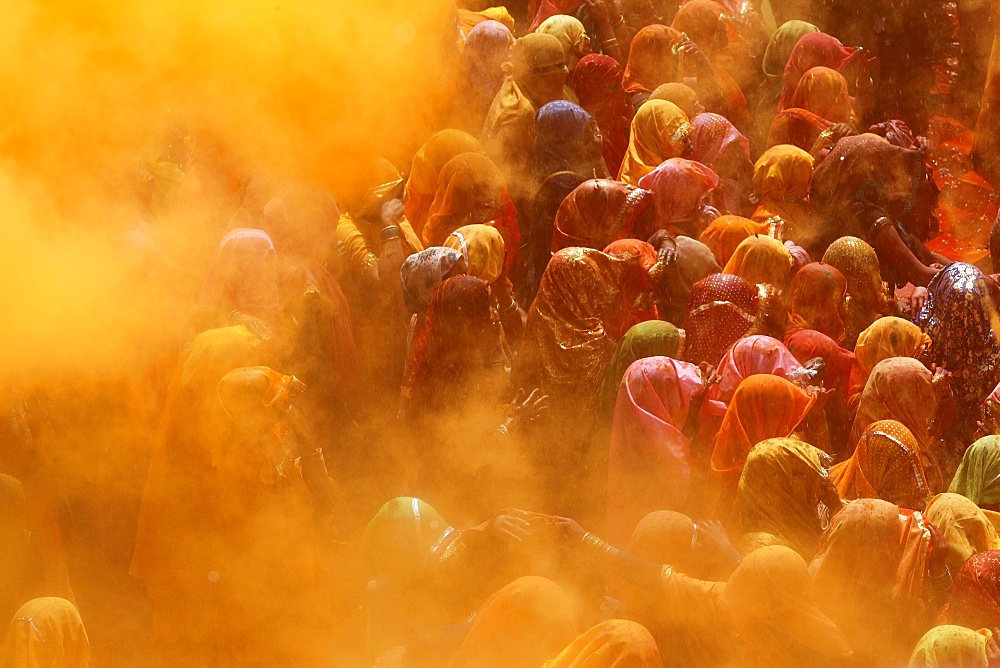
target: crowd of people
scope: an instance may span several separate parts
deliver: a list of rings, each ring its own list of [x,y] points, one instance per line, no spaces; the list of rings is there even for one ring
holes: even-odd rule
[[[336,193],[313,182],[235,178],[238,206],[204,271],[193,257],[170,257],[156,228],[165,211],[183,209],[184,175],[195,168],[196,141],[181,128],[142,169],[141,224],[123,243],[187,298],[165,378],[155,377],[155,427],[135,465],[135,506],[96,510],[128,522],[126,571],[141,595],[142,662],[166,665],[341,665],[485,667],[836,666],[999,666],[1000,657],[1000,285],[988,255],[978,263],[955,261],[927,247],[939,232],[934,120],[945,115],[981,127],[973,160],[990,179],[995,83],[976,61],[989,12],[931,0],[868,3],[609,0],[535,0],[497,4],[462,0],[446,33],[456,79],[433,134],[405,161],[365,155]],[[50,415],[55,396],[7,387],[0,450],[0,616],[11,621],[2,646],[3,666],[83,666],[116,655],[89,621],[106,603],[73,591],[88,567],[75,556],[94,509],[65,495],[60,483],[76,464],[57,444],[66,425]]]

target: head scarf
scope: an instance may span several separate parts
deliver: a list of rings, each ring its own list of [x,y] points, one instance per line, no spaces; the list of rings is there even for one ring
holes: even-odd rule
[[[660,510],[649,513],[639,520],[628,543],[628,552],[637,557],[659,564],[669,564],[681,572],[694,576],[697,566],[693,550],[696,539],[697,527],[691,518],[678,512],[665,510]]]
[[[406,186],[407,200],[405,204],[406,218],[418,235],[422,231],[437,188],[438,179],[441,169],[453,158],[464,153],[482,153],[483,149],[479,141],[471,135],[460,130],[446,129],[434,134],[418,151],[414,157]],[[490,24],[495,24],[505,31],[503,26],[493,21],[488,21],[477,26],[473,31],[485,32]]]
[[[769,232],[769,225],[738,216],[730,215],[724,215],[711,222],[700,235],[699,240],[711,249],[719,264],[724,266],[729,260],[741,242],[751,236],[760,234],[765,235]]]
[[[919,142],[911,130],[904,121],[897,119],[890,119],[880,123],[876,124],[870,127],[867,132],[884,138],[892,145],[908,149],[919,148]]]
[[[607,169],[603,162],[600,132],[593,117],[577,104],[564,100],[557,100],[546,104],[539,110],[536,120],[536,127],[533,171],[539,180],[559,172],[568,171],[595,178],[607,176]]]
[[[71,668],[84,668],[90,664],[90,644],[83,622],[75,606],[68,600],[56,597],[42,597],[25,602],[16,612],[8,627],[4,648],[3,665],[13,667],[40,668],[52,666]]]
[[[655,100],[647,102],[639,108],[632,122],[629,144],[618,179],[632,185],[638,185],[640,179],[646,176],[665,160],[678,157],[684,153],[688,146],[691,127],[687,116],[675,105],[667,101]]]
[[[658,24],[644,27],[636,33],[631,44],[623,81],[626,91],[630,95],[640,92],[651,92],[662,84],[673,81],[677,76],[678,58],[673,52],[673,47],[680,38],[680,33],[672,28]]]
[[[829,389],[837,389],[841,394],[845,394],[851,371],[855,363],[855,354],[844,349],[828,336],[820,332],[812,330],[802,330],[786,337],[785,344],[789,351],[803,364],[809,360],[818,357],[824,360],[826,367],[824,379],[824,386]]]
[[[974,555],[967,560],[955,577],[950,599],[941,617],[949,623],[961,625],[970,628],[997,628],[1000,624],[1000,550],[991,550]]]
[[[888,298],[887,291],[883,284],[878,257],[873,248],[861,239],[849,236],[839,238],[830,245],[824,254],[822,261],[835,267],[844,275],[848,283],[848,294],[845,323],[846,329],[845,344],[852,346],[856,343],[861,332],[878,318],[880,313],[887,312]]]
[[[638,360],[658,356],[680,358],[683,352],[685,332],[670,323],[659,320],[650,320],[631,326],[617,343],[609,366],[598,395],[598,407],[599,411],[612,410],[625,372],[632,363]]]
[[[772,121],[769,130],[766,144],[768,148],[780,145],[792,145],[807,152],[811,152],[822,133],[833,128],[834,123],[804,109],[788,108],[778,113]]]
[[[544,20],[534,32],[552,35],[558,39],[562,45],[566,56],[567,67],[572,70],[589,49],[589,39],[582,23],[576,17],[563,14],[557,14]]]
[[[794,46],[784,68],[784,91],[779,102],[779,111],[795,104],[790,103],[792,96],[803,76],[810,70],[816,67],[824,67],[839,71],[854,54],[856,49],[844,47],[836,38],[821,32],[814,32],[803,35]]]
[[[843,633],[818,607],[806,563],[800,555],[786,547],[776,545],[761,548],[746,556],[728,581],[720,598],[720,606],[742,641],[746,643],[753,665],[792,666],[819,664],[825,659],[842,660],[852,652]]]
[[[612,431],[608,475],[608,531],[611,544],[625,545],[639,520],[652,510],[682,507],[686,500],[692,465],[688,438],[682,432],[692,397],[702,389],[701,373],[695,365],[665,357],[650,357],[635,361],[625,373],[618,394]]]
[[[504,271],[506,256],[506,249],[503,237],[498,230],[488,225],[476,224],[459,228],[450,234],[444,241],[444,247],[456,250],[465,258],[467,265],[467,273],[491,284],[495,282]]]
[[[675,104],[691,119],[705,111],[699,101],[697,92],[690,87],[680,82],[669,82],[660,85],[650,94],[649,100],[663,100]]]
[[[739,176],[738,171],[743,164],[750,165],[750,147],[748,139],[725,117],[712,113],[700,113],[690,119],[692,129],[690,140],[690,147],[684,157],[700,163],[727,177],[735,179]]]
[[[775,204],[790,202],[801,202],[807,198],[814,160],[806,151],[794,146],[783,144],[770,148],[762,154],[754,166],[753,183],[754,192],[763,208],[774,208]]]
[[[814,67],[804,74],[799,82],[791,99],[791,107],[807,110],[833,123],[851,123],[853,119],[853,111],[846,78],[837,71],[826,67]]]
[[[843,340],[845,329],[841,314],[842,305],[847,292],[847,282],[843,275],[833,266],[819,262],[813,262],[800,269],[793,278],[789,290],[788,307],[790,320],[786,335],[808,329],[819,331],[839,342]]]
[[[202,287],[199,303],[223,309],[246,311],[259,316],[271,315],[278,307],[279,297],[279,287],[277,257],[274,246],[269,236],[262,229],[236,228],[227,233],[220,243],[218,251]]]
[[[551,252],[574,246],[602,249],[614,241],[632,236],[638,218],[645,210],[651,200],[649,191],[608,179],[595,179],[586,181],[573,190],[561,203],[556,214]]]
[[[659,311],[665,320],[682,321],[685,317],[691,291],[697,282],[711,275],[719,273],[721,269],[709,247],[701,242],[685,236],[679,236],[674,239],[676,254],[675,260],[664,267],[658,281],[656,294]]]
[[[974,423],[973,414],[1000,379],[1000,349],[993,326],[998,317],[996,307],[991,296],[987,277],[974,265],[956,261],[937,273],[928,286],[929,298],[915,319],[916,324],[931,338],[928,358],[938,365],[943,365],[954,374],[953,391],[961,409],[960,420]]]
[[[931,382],[932,374],[919,362],[911,358],[894,357],[879,362],[872,371],[861,397],[857,415],[851,434],[851,443],[856,443],[866,428],[874,422],[887,419],[897,420],[909,429],[924,451],[932,451],[934,442],[930,429],[938,401]]]
[[[526,576],[518,579],[498,591],[483,605],[460,648],[448,664],[448,668],[486,668],[500,665],[512,668],[536,668],[568,646],[578,635],[575,611],[570,597],[560,586],[550,580],[536,576]]]
[[[331,193],[323,188],[314,184],[302,183],[285,189],[282,193],[267,203],[261,215],[261,227],[271,239],[280,255],[306,259],[322,264],[328,259],[335,240],[337,226],[340,216],[339,208]]]
[[[893,420],[882,420],[869,425],[862,435],[851,458],[831,468],[830,474],[842,499],[849,500],[859,498],[878,498],[912,510],[922,509],[930,495],[927,479],[920,456],[920,446],[906,427]]]
[[[823,532],[817,508],[827,474],[821,460],[826,456],[822,450],[796,439],[771,437],[760,441],[749,451],[740,477],[735,504],[738,524],[744,535],[742,542],[745,552],[767,544],[781,544],[793,549],[805,558],[811,558],[818,550]],[[769,375],[758,378],[774,378]]]
[[[899,508],[884,500],[860,499],[851,502],[832,519],[830,528],[825,533],[821,552],[810,567],[823,609],[847,635],[852,647],[864,665],[899,665],[909,654],[920,632],[925,628],[915,621],[927,618],[926,602],[929,587],[927,571],[931,544],[931,534],[921,513],[902,515]]]
[[[672,26],[675,30],[685,34],[694,42],[709,56],[718,48],[717,39],[726,32],[722,19],[728,12],[722,5],[712,0],[689,0],[682,4],[674,18]]]
[[[792,276],[793,260],[789,250],[780,241],[768,236],[755,235],[746,239],[739,244],[724,269],[724,273],[738,276],[752,284],[773,285],[779,292],[787,289]]]
[[[588,54],[578,62],[571,75],[572,86],[580,101],[580,106],[593,116],[600,130],[603,141],[603,153],[606,165],[611,174],[618,174],[628,146],[632,111],[631,105],[627,98],[622,81],[624,74],[622,66],[612,57],[602,54]]]
[[[1000,436],[990,435],[979,439],[967,449],[950,485],[949,492],[963,495],[978,505],[991,505],[1000,503]]]
[[[433,548],[453,529],[429,503],[413,497],[398,497],[385,503],[368,524],[365,532],[364,541],[372,576],[390,575],[403,578],[407,581],[422,574],[431,562]]]
[[[917,644],[909,660],[909,668],[988,668],[989,661],[987,657],[986,646],[992,635],[991,631],[983,629],[977,631],[957,625],[939,625],[927,631]]]
[[[618,619],[610,619],[597,624],[575,640],[555,658],[545,663],[543,668],[662,668],[662,660],[655,640],[648,630],[637,622]]]
[[[421,313],[426,310],[437,288],[452,270],[462,259],[461,253],[452,249],[432,247],[407,257],[400,269],[404,302],[411,313]]]
[[[775,77],[782,76],[792,52],[800,38],[807,34],[820,32],[816,26],[808,22],[797,20],[792,20],[786,22],[779,27],[771,37],[763,57],[762,68],[766,75]]]
[[[759,299],[756,287],[736,275],[718,273],[705,278],[695,283],[690,292],[684,327],[686,334],[686,351],[683,358],[696,364],[706,362],[716,366],[730,346],[744,335],[755,323],[758,317]]]
[[[769,336],[761,335],[754,335],[738,340],[725,355],[718,367],[719,381],[711,387],[708,393],[708,400],[719,404],[720,414],[724,413],[737,389],[743,381],[753,375],[764,374],[774,375],[788,380],[802,370],[801,364],[780,341]]]
[[[719,184],[719,177],[709,168],[697,162],[680,158],[669,158],[639,180],[639,186],[653,192],[652,199],[655,212],[655,228],[648,231],[650,237],[656,229],[666,229],[691,237],[697,237],[702,231],[698,220],[702,205]]]
[[[533,32],[545,21],[551,17],[558,15],[566,15],[570,16],[575,15],[583,3],[582,0],[540,0],[536,13],[528,29],[529,34]]]
[[[926,518],[940,531],[948,543],[949,553],[947,564],[952,573],[958,573],[965,562],[974,555],[986,551],[1000,549],[1000,535],[981,509],[969,499],[959,494],[951,493],[942,493],[932,498],[928,504],[925,513]]]
[[[925,334],[915,325],[901,318],[889,316],[877,319],[859,335],[855,348],[856,364],[851,373],[851,386],[848,394],[860,396],[875,366],[884,360],[895,357],[908,357],[916,359],[928,348],[931,342],[930,337]]]
[[[791,436],[805,418],[816,401],[816,397],[779,376],[767,374],[758,374],[746,378],[737,388],[730,401],[714,444],[711,460],[712,471],[735,474],[744,469],[744,464],[753,447],[758,443],[767,439],[783,438]]]

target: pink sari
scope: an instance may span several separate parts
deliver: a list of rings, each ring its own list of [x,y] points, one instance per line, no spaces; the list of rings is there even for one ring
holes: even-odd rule
[[[693,396],[703,387],[699,369],[695,365],[665,357],[651,357],[637,360],[627,370],[619,389],[612,430],[608,474],[608,538],[612,544],[626,545],[640,519],[653,510],[681,508],[686,501],[692,465],[689,440],[682,432]]]

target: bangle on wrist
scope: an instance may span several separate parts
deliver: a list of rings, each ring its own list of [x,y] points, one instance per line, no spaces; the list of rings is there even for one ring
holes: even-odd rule
[[[510,301],[510,304],[505,307],[501,308],[500,311],[503,314],[508,314],[517,311],[518,307],[516,300],[512,297]]]
[[[383,241],[389,240],[389,239],[397,237],[400,235],[400,228],[396,225],[387,225],[382,229],[381,233],[381,237]]]
[[[497,432],[502,436],[509,436],[509,429],[506,423],[501,423],[497,429]]]
[[[618,46],[618,39],[613,37],[603,41],[600,43],[604,46],[611,47]]]

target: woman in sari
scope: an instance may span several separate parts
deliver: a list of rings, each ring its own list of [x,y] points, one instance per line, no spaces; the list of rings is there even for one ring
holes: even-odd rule
[[[724,215],[714,220],[704,229],[699,237],[699,241],[709,246],[721,267],[726,265],[741,242],[752,235],[767,235],[771,226],[765,223],[760,223],[750,219],[732,215]]]
[[[824,462],[826,456],[822,450],[797,439],[770,437],[757,443],[749,453],[741,474],[733,508],[735,521],[733,529],[740,534],[735,546],[745,555],[765,546],[783,545],[794,550],[804,558],[811,559],[819,550],[826,512],[833,514],[838,510],[841,502],[828,476]]]
[[[813,157],[801,149],[790,145],[778,145],[770,148],[761,155],[754,166],[753,177],[753,189],[758,205],[752,216],[752,220],[762,223],[770,222],[780,231],[779,238],[797,239],[801,236],[814,237],[816,222],[807,202],[810,181],[812,176]]]
[[[686,317],[690,294],[697,282],[709,276],[719,273],[721,269],[709,247],[700,242],[686,236],[670,237],[665,231],[659,231],[650,238],[652,243],[658,243],[660,252],[660,260],[653,271],[654,299],[659,318],[674,322],[682,322]]]
[[[18,609],[9,623],[3,648],[3,665],[11,667],[39,667],[56,666],[68,668],[85,668],[90,665],[90,641],[77,608],[68,600],[56,597],[42,597],[28,601]]]
[[[839,126],[807,110],[795,108],[789,108],[778,113],[771,122],[764,145],[769,148],[781,145],[791,145],[807,152],[815,158],[819,158],[838,140],[852,131],[846,126]]]
[[[746,239],[739,244],[723,270],[727,274],[738,276],[750,283],[757,285],[760,298],[760,317],[756,324],[755,333],[767,334],[780,340],[784,339],[788,321],[787,309],[784,300],[796,266],[789,248],[773,237],[756,235]]]
[[[841,498],[848,501],[860,498],[881,499],[910,510],[921,510],[931,495],[920,447],[916,440],[905,426],[893,420],[881,420],[868,426],[862,435],[852,455],[846,460],[830,469],[830,474]]]
[[[817,358],[823,360],[824,366],[822,377],[823,387],[830,392],[822,410],[826,423],[826,432],[828,436],[828,453],[834,456],[843,455],[847,450],[853,415],[848,411],[847,390],[851,372],[855,364],[855,355],[837,344],[833,339],[823,333],[812,330],[802,330],[786,337],[785,343],[788,349],[802,365]]]
[[[687,314],[683,326],[686,336],[684,359],[696,364],[707,363],[714,367],[718,364],[728,349],[757,323],[759,308],[757,287],[737,276],[719,273],[710,276],[694,284],[690,292]]]
[[[705,111],[704,106],[699,102],[697,92],[683,83],[677,82],[670,82],[659,85],[650,95],[649,100],[663,100],[675,104],[691,119]]]
[[[604,160],[610,174],[618,174],[627,149],[633,111],[622,84],[624,73],[622,66],[610,56],[599,54],[589,54],[580,59],[572,73],[571,84],[579,99],[580,106],[594,118],[600,130]]]
[[[552,253],[574,246],[602,249],[613,241],[633,237],[651,202],[649,191],[608,179],[594,179],[586,181],[573,190],[561,203],[555,218],[551,249]]]
[[[960,626],[946,624],[936,626],[923,635],[915,647],[909,659],[909,668],[941,668],[948,666],[975,668],[988,668],[990,661],[988,651],[992,654],[996,653],[996,642],[991,631],[983,629],[976,631]]]
[[[460,71],[455,106],[456,125],[473,134],[479,134],[491,105],[504,81],[503,63],[508,62],[515,39],[510,29],[498,21],[486,20],[477,24],[467,34],[461,56]],[[460,153],[482,149],[478,146],[471,148],[465,146],[438,161],[435,172],[449,159]],[[411,219],[408,209],[408,217],[417,229],[421,228],[423,222],[419,216]],[[422,194],[432,196],[436,178],[426,184],[429,191]]]
[[[557,38],[562,45],[566,56],[566,66],[572,72],[580,60],[585,56],[591,53],[590,39],[582,23],[576,17],[563,14],[557,14],[544,20],[533,32],[551,35]]]
[[[596,408],[599,414],[606,417],[609,424],[615,407],[620,386],[626,371],[633,363],[644,358],[659,357],[681,358],[685,344],[685,332],[672,324],[661,320],[650,320],[635,325],[628,330],[617,343],[606,374],[598,392]]]
[[[1000,511],[1000,436],[990,435],[979,439],[967,449],[947,491],[964,496],[982,508],[994,511]]]
[[[837,268],[848,281],[848,294],[845,306],[845,333],[844,346],[853,349],[858,342],[860,334],[882,316],[890,316],[898,314],[898,309],[890,297],[888,288],[882,279],[878,257],[874,249],[864,241],[855,237],[843,237],[830,244],[823,256],[822,261]]]
[[[1000,534],[980,507],[964,496],[953,493],[942,493],[933,497],[927,505],[924,515],[941,533],[948,544],[949,555],[946,563],[952,573],[958,573],[966,561],[977,553],[1000,549]]]
[[[761,374],[775,375],[786,379],[795,379],[802,375],[803,369],[802,365],[779,340],[763,335],[752,335],[737,341],[724,356],[717,369],[718,382],[709,389],[705,406],[717,410],[721,419],[740,384],[748,377]]]
[[[946,369],[954,375],[953,386],[957,406],[952,435],[962,446],[971,441],[982,402],[1000,380],[1000,346],[993,328],[1000,320],[995,299],[1000,294],[994,282],[973,265],[956,261],[938,273],[928,286],[929,298],[913,321],[932,339],[926,356],[930,362]]]
[[[623,84],[634,108],[639,109],[657,87],[665,83],[675,81],[677,77],[679,56],[674,52],[674,46],[681,37],[679,32],[664,25],[654,24],[644,27],[638,31],[632,41],[624,74]]]
[[[762,66],[764,80],[754,116],[753,139],[755,146],[759,147],[764,145],[770,127],[773,120],[784,88],[783,73],[793,50],[800,38],[807,34],[819,32],[819,28],[812,24],[801,20],[791,20],[782,24],[771,36],[763,55]]]
[[[665,160],[681,156],[689,146],[691,127],[687,116],[675,105],[666,101],[654,100],[641,105],[632,121],[629,144],[617,179],[634,186],[639,184],[639,180],[647,175]]]
[[[406,197],[405,208],[406,218],[418,236],[422,233],[436,192],[439,175],[444,166],[453,158],[464,153],[482,152],[482,146],[476,138],[462,130],[446,129],[434,134],[418,151],[414,157],[405,188]],[[491,102],[496,93],[494,89],[487,103]],[[488,26],[489,22],[484,22],[481,26]]]
[[[847,293],[847,282],[843,275],[833,266],[819,262],[813,262],[798,270],[792,280],[788,295],[789,322],[786,331],[786,336],[805,330],[814,330],[825,334],[838,343],[843,340],[845,329],[842,316],[843,301]]]
[[[969,558],[955,576],[950,598],[940,616],[941,621],[971,628],[1000,628],[1000,551],[992,550],[976,554]]]
[[[656,642],[648,630],[636,622],[618,619],[610,619],[599,623],[577,638],[553,659],[546,662],[543,668],[576,668],[584,665],[596,668],[620,666],[628,666],[634,668],[662,668],[663,664]]]
[[[619,390],[612,429],[607,482],[607,532],[613,544],[624,546],[640,519],[654,509],[686,509],[692,468],[689,439],[684,433],[693,401],[704,389],[701,373],[695,365],[665,357],[651,357],[635,361],[626,371]]]
[[[873,499],[860,499],[851,502],[833,518],[830,527],[824,536],[822,550],[810,566],[822,609],[842,628],[862,665],[898,665],[905,661],[918,638],[930,627],[942,593],[946,591],[951,579],[946,566],[947,550],[939,533],[932,530],[920,513],[902,514],[897,506],[885,501]]]
[[[924,357],[931,342],[930,337],[922,332],[916,325],[898,317],[883,317],[876,320],[859,335],[855,348],[855,365],[851,372],[848,398],[852,411],[856,411],[863,392],[875,366],[885,360],[897,357],[907,357],[920,360]]]
[[[718,211],[710,205],[719,183],[719,177],[709,168],[699,163],[681,158],[671,158],[662,162],[654,169],[639,180],[639,186],[652,192],[653,212],[651,229],[638,231],[641,236],[649,237],[659,230],[664,230],[672,236],[686,236],[696,240],[709,222],[718,216]]]
[[[425,318],[427,309],[438,286],[452,276],[468,273],[468,264],[461,252],[453,249],[438,247],[431,247],[408,257],[401,269],[401,280],[404,303],[412,315],[408,332],[407,355],[409,357],[415,332],[419,330]]]
[[[791,100],[791,108],[804,109],[834,124],[842,124],[854,127],[857,121],[851,102],[846,79],[837,71],[823,67],[814,67],[805,73],[797,85]]]
[[[778,111],[798,106],[791,101],[802,78],[812,69],[818,67],[828,68],[838,72],[847,64],[856,53],[857,49],[845,47],[833,36],[816,31],[804,34],[794,45],[787,59],[783,74],[784,89],[778,104]]]
[[[692,132],[690,138],[690,146],[684,157],[708,167],[720,177],[720,201],[725,210],[733,212],[746,212],[754,167],[750,157],[750,142],[724,117],[710,113],[702,113],[691,118]]]

